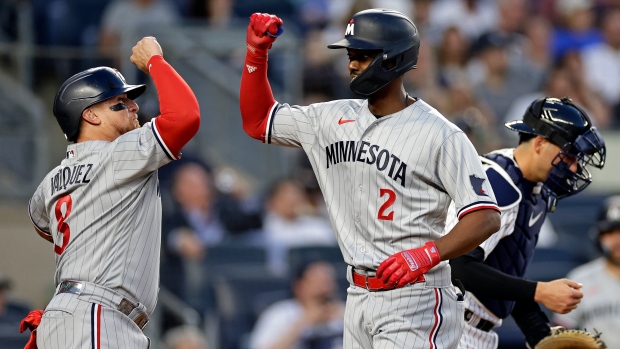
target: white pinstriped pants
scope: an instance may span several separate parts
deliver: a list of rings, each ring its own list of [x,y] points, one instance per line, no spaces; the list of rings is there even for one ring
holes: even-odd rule
[[[467,322],[463,317],[464,327],[463,333],[457,349],[497,349],[499,340],[497,333],[492,330],[488,331],[484,331],[477,328],[473,325]],[[464,306],[472,312],[472,317],[470,320],[476,323],[481,319],[492,322],[496,328],[502,325],[502,320],[496,316],[490,311],[471,293],[466,293],[464,299]]]
[[[498,341],[499,341],[497,333],[493,331],[483,331],[474,327],[474,326],[465,323],[463,334],[459,343],[458,349],[498,349]]]
[[[40,324],[37,330],[37,345],[39,349],[57,348],[70,349],[97,349],[120,348],[138,348],[149,349],[150,341],[139,328],[130,318],[113,308],[82,300],[77,295],[64,293],[54,296],[46,308]]]
[[[452,286],[444,288],[426,288],[424,283],[417,283],[393,290],[372,292],[356,286],[349,286],[346,305],[345,318],[344,349],[456,349],[461,336],[463,323],[463,301],[457,301],[457,294]]]

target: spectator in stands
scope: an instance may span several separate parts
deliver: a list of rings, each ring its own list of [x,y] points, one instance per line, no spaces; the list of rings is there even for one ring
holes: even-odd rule
[[[441,112],[463,130],[479,153],[485,153],[497,148],[501,143],[501,138],[497,136],[496,127],[496,121],[488,109],[475,98],[471,89],[465,85],[453,85],[446,89],[445,98],[449,100],[448,107]]]
[[[556,315],[553,319],[556,324],[573,329],[586,329],[591,332],[598,331],[602,333],[601,338],[609,348],[620,348],[620,217],[620,195],[608,197],[600,211],[597,223],[592,230],[593,237],[603,256],[588,263],[578,267],[570,272],[566,277],[583,284],[582,289],[584,296],[578,308],[568,314]]]
[[[600,95],[587,84],[581,56],[578,52],[573,51],[564,55],[557,63],[559,66],[563,67],[568,74],[571,86],[575,94],[569,96],[577,102],[589,109],[593,124],[600,129],[606,129],[610,126],[612,119],[610,107]]]
[[[265,216],[263,224],[264,242],[269,251],[270,257],[270,267],[276,275],[282,275],[287,272],[286,258],[289,247],[320,245],[337,245],[335,235],[328,219],[314,211],[302,186],[297,180],[285,179],[276,182],[270,189],[267,195],[265,206]]]
[[[191,0],[189,7],[189,17],[195,19],[207,19],[209,27],[220,28],[229,26],[231,21],[236,17],[233,11],[234,1],[230,0]]]
[[[193,326],[183,325],[168,330],[163,337],[163,342],[166,349],[208,349],[207,340],[204,333],[200,329]]]
[[[178,169],[174,176],[174,180],[172,188],[172,194],[178,205],[176,225],[177,229],[171,231],[167,243],[187,259],[194,260],[199,259],[203,256],[205,247],[221,243],[224,239],[226,232],[219,219],[216,209],[216,196],[213,185],[213,180],[210,173],[198,163],[188,163]],[[190,228],[188,230],[179,227]]]
[[[582,51],[582,56],[585,79],[591,88],[600,94],[607,103],[615,109],[616,119],[620,118],[620,77],[620,45],[620,8],[616,7],[610,9],[604,13],[602,24],[603,42],[589,46]]]
[[[420,36],[425,38],[427,35],[425,34],[429,31],[430,21],[430,14],[432,5],[435,0],[413,0],[411,3],[412,7],[411,11],[413,12],[410,17],[415,24],[417,28],[421,34]]]
[[[492,31],[496,32],[497,34],[502,35],[507,42],[507,48],[509,52],[510,59],[521,60],[523,57],[523,52],[522,48],[524,39],[523,31],[525,26],[525,20],[528,13],[528,2],[525,0],[500,0],[497,2],[498,10],[498,20]]]
[[[258,203],[251,203],[243,180],[238,173],[230,168],[218,168],[212,172],[203,162],[187,161],[177,166],[172,176],[170,187],[171,205],[163,219],[162,226],[163,239],[162,284],[201,313],[205,308],[205,296],[202,291],[205,285],[204,259],[210,247],[234,241],[245,243],[245,233],[261,230],[262,224],[262,210]],[[162,192],[167,189],[162,187]]]
[[[250,349],[274,349],[278,348],[329,349],[342,348],[344,321],[344,302],[339,299],[335,271],[332,265],[323,261],[312,261],[300,266],[293,277],[291,288],[293,294],[293,298],[276,302],[262,312],[253,330],[250,341]]]
[[[133,38],[152,35],[152,28],[156,27],[160,29],[167,26],[172,26],[178,23],[179,19],[178,9],[168,0],[114,0],[109,3],[103,14],[99,36],[99,48],[103,53],[108,55],[112,58],[113,62],[112,66],[121,67],[121,62],[119,59],[121,52],[129,52],[135,41]],[[123,71],[125,76],[131,75],[129,72]],[[135,80],[128,77],[127,80]]]
[[[430,25],[427,37],[433,42],[437,42],[441,36],[444,30],[452,26],[457,26],[459,30],[468,40],[473,41],[486,32],[491,30],[496,24],[498,20],[498,15],[497,4],[495,0],[438,0],[431,3],[429,18]]]
[[[515,98],[503,118],[503,121],[508,121],[520,118],[531,101],[537,98],[546,96],[559,98],[564,97],[569,97],[573,99],[574,103],[578,105],[586,111],[597,128],[605,128],[609,121],[609,111],[605,103],[584,84],[579,82],[582,74],[563,65],[555,65],[547,72],[547,76],[542,89],[538,91]],[[505,142],[517,142],[517,136],[512,132],[505,130],[502,136]]]
[[[9,291],[11,287],[10,281],[0,273],[0,343],[7,345],[10,345],[6,342],[11,341],[11,344],[18,342],[23,346],[29,340],[29,333],[24,333],[20,335],[18,330],[22,319],[27,316],[30,310],[28,306],[13,301],[9,299]]]
[[[337,98],[338,94],[342,89],[341,80],[333,78],[338,75],[332,62],[332,57],[323,53],[325,45],[322,40],[322,32],[318,30],[312,30],[307,33],[305,43],[304,51],[303,82],[303,92],[307,99],[311,96],[322,96],[311,102],[323,102]]]
[[[551,33],[553,29],[551,22],[545,17],[538,15],[528,16],[528,17],[524,26],[524,33],[525,39],[522,44],[523,58],[539,69],[546,70],[552,65],[553,60],[550,47],[551,43]]]
[[[296,164],[292,172],[292,177],[296,179],[301,184],[305,191],[310,205],[311,205],[310,212],[313,212],[317,216],[324,217],[329,220],[329,216],[323,195],[321,191],[320,186],[312,168],[312,165],[303,151],[299,150],[295,156],[296,158]]]
[[[174,174],[171,191],[175,205],[172,215],[164,218],[162,223],[163,243],[163,253],[161,280],[162,284],[175,294],[201,313],[204,309],[203,291],[205,274],[202,262],[207,252],[208,247],[219,244],[224,240],[226,233],[216,210],[216,198],[211,175],[201,164],[189,162],[179,167]]]
[[[467,69],[467,63],[469,58],[470,44],[460,31],[456,26],[451,26],[444,31],[441,39],[436,49],[437,68],[437,72],[440,83],[444,86],[461,85],[469,85]]]
[[[217,202],[219,218],[225,229],[235,241],[245,242],[250,239],[252,234],[258,232],[262,227],[262,221],[263,209],[261,200],[252,194],[249,182],[245,175],[239,171],[231,167],[225,166],[220,166],[214,170],[213,174],[215,187],[217,191],[218,198]]]
[[[496,122],[498,131],[503,128],[499,122],[508,109],[514,98],[538,90],[543,78],[542,74],[536,74],[536,70],[525,61],[518,62],[510,61],[507,49],[509,43],[503,35],[493,32],[482,35],[472,48],[477,58],[472,64],[470,71],[475,97],[490,109]],[[479,69],[474,65],[479,64]]]
[[[445,96],[443,87],[439,76],[438,65],[436,58],[436,52],[430,41],[421,38],[417,64],[417,69],[410,71],[404,75],[404,83],[407,90],[412,92],[413,95],[433,104],[443,113],[443,109],[446,104],[450,103]]]
[[[559,59],[566,54],[572,51],[580,51],[586,47],[603,41],[601,33],[595,26],[595,17],[593,9],[593,0],[555,0],[556,11],[559,19],[559,24],[553,33],[552,48],[554,59]]]

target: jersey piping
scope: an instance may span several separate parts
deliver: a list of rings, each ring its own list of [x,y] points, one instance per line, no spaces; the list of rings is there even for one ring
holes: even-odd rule
[[[166,145],[160,135],[156,125],[156,120],[155,118],[151,124],[151,128],[152,126],[153,133],[157,141],[160,145],[164,151],[167,156],[172,160],[178,160],[178,157],[174,156],[167,146]]]

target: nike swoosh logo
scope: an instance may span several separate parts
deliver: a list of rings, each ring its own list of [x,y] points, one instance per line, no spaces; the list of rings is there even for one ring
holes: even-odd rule
[[[531,227],[539,220],[543,213],[542,211],[537,215],[535,217],[533,213],[532,213],[529,220],[529,227]]]
[[[340,118],[338,122],[339,126],[340,125],[350,122],[354,122],[356,120],[352,119],[346,119]]]

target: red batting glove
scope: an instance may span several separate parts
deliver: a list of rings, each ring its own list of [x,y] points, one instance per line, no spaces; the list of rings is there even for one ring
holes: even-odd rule
[[[31,334],[29,340],[25,345],[24,349],[37,349],[36,338],[36,330],[40,323],[43,314],[43,310],[33,310],[21,321],[20,326],[20,333],[22,333],[27,329],[31,329]]]
[[[272,43],[276,40],[277,36],[281,33],[280,29],[283,25],[283,21],[277,16],[265,13],[253,13],[250,18],[250,22],[247,29],[246,39],[248,50],[255,54],[262,55],[266,55],[267,51],[272,47]]]
[[[380,264],[375,275],[385,284],[394,285],[398,288],[408,284],[416,282],[420,276],[421,276],[441,261],[440,255],[434,242],[428,241],[423,247],[402,251],[391,256]]]

